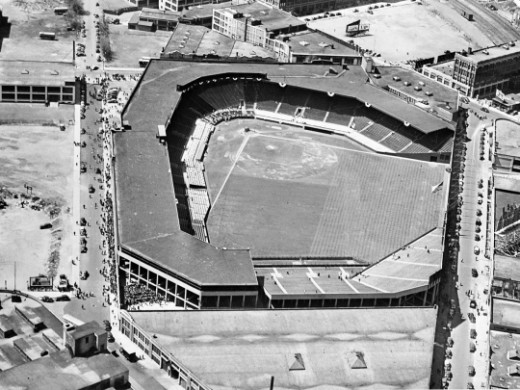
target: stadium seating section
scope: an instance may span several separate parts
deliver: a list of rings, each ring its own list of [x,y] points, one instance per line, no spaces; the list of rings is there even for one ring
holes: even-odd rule
[[[241,117],[254,117],[256,110],[266,111],[287,116],[297,115],[309,120],[321,122],[321,127],[326,127],[327,123],[349,127],[395,152],[404,153],[412,153],[451,152],[452,142],[452,132],[448,129],[426,134],[411,126],[405,126],[403,122],[388,115],[353,98],[336,95],[332,97],[325,93],[289,86],[281,87],[279,83],[248,79],[228,78],[203,83],[183,93],[172,118],[168,133],[168,145],[178,205],[179,218],[182,229],[195,235],[200,239],[208,240],[205,221],[210,205],[204,174],[203,158],[212,132],[220,121]]]

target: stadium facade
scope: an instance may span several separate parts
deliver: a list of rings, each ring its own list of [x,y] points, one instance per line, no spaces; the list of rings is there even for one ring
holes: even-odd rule
[[[358,67],[346,70],[320,65],[274,64],[236,64],[151,60],[122,114],[128,130],[114,134],[114,155],[116,246],[121,284],[141,284],[178,308],[193,309],[410,306],[427,306],[435,303],[442,265],[443,231],[447,176],[445,165],[433,161],[449,161],[452,144],[453,126],[365,82],[366,74]],[[382,175],[387,164],[397,164],[395,178],[388,181],[396,206],[387,206],[374,221],[389,228],[378,231],[374,241],[352,240],[356,234],[364,235],[359,228],[345,233],[351,239],[352,247],[341,246],[343,225],[337,225],[338,235],[311,232],[317,244],[304,252],[295,252],[282,244],[276,253],[260,252],[258,248],[211,241],[212,232],[207,225],[213,200],[208,190],[204,158],[209,140],[220,122],[246,118],[286,124],[310,131],[347,136],[373,152],[358,155],[345,152],[349,160],[366,161],[372,172]],[[421,182],[419,186],[401,181],[411,169]],[[398,202],[404,190],[418,195],[409,204]],[[425,204],[424,219],[405,212]],[[397,159],[393,156],[416,156],[417,160]],[[396,229],[400,222],[413,228]],[[387,244],[378,248],[380,239]],[[381,197],[383,205],[389,199]]]

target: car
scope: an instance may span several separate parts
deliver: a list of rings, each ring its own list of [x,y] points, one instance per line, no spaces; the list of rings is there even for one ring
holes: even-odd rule
[[[478,226],[476,226],[475,231],[476,233],[480,233],[481,232],[481,228]]]
[[[489,113],[489,109],[485,108],[487,107],[482,107],[481,110],[482,111],[486,113]]]
[[[480,239],[480,235],[476,234],[475,235],[475,241],[480,241],[481,237]]]
[[[478,215],[476,216],[481,216],[482,214],[482,212],[479,208],[476,213]]]
[[[50,303],[54,302],[54,299],[48,296],[43,296],[41,299],[43,302]]]
[[[119,355],[116,350],[112,351],[111,354],[115,357],[119,357]]]
[[[454,309],[456,308],[456,303],[455,299],[451,299],[450,302],[451,308]]]
[[[478,272],[474,267],[472,270],[472,276],[474,277],[478,277]]]
[[[474,249],[474,253],[475,255],[479,255],[480,253],[480,248],[477,246],[475,246]]]
[[[57,296],[56,301],[69,301],[71,300],[69,296],[67,295],[62,295],[58,297]]]
[[[468,313],[468,319],[469,319],[471,323],[475,323],[476,322],[476,318],[474,314],[475,313]]]
[[[477,304],[475,300],[471,300],[470,303],[470,308],[475,309],[477,306]]]
[[[115,342],[115,339],[113,335],[111,334],[110,333],[107,339],[109,343],[111,343]]]

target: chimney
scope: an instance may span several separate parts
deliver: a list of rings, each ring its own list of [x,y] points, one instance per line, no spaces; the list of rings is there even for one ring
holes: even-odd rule
[[[473,52],[472,47],[468,47],[468,54],[472,54]]]

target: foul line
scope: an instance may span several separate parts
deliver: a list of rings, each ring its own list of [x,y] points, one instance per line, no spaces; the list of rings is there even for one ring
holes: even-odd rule
[[[220,189],[213,202],[212,208],[213,207],[214,208],[222,192],[225,187],[227,182],[233,171],[237,163],[239,158],[245,147],[249,139],[250,135],[248,134],[247,133],[235,156],[235,158],[231,167],[230,168],[228,173]]]

